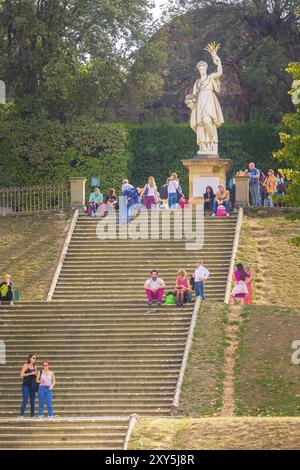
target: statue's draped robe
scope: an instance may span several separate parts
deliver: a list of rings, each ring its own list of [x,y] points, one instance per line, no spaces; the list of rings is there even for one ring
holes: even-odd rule
[[[210,139],[206,132],[203,119],[206,117],[210,117],[214,128],[213,132],[214,134],[213,143],[218,143],[217,127],[221,126],[224,122],[222,111],[218,100],[214,92],[220,92],[220,80],[214,76],[216,74],[209,74],[203,83],[202,83],[200,78],[195,82],[193,90],[193,95],[197,97],[197,101],[191,112],[191,122],[190,122],[192,129],[197,133],[197,144],[200,146],[209,144],[211,140]]]

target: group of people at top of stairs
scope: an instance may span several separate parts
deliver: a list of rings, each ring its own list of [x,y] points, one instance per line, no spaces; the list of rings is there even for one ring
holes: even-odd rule
[[[37,357],[34,353],[28,356],[26,363],[23,366],[20,373],[20,377],[23,378],[22,391],[22,403],[19,417],[24,418],[26,407],[29,399],[30,399],[31,413],[31,417],[34,417],[35,413],[35,405],[36,393],[38,393],[39,404],[38,407],[38,415],[39,419],[43,419],[44,407],[46,402],[48,413],[48,418],[53,418],[52,395],[52,391],[56,384],[56,380],[54,372],[50,368],[50,364],[48,360],[44,360],[42,363],[42,369],[38,371],[37,364]]]
[[[118,197],[115,189],[110,188],[105,198],[99,188],[95,188],[89,198],[87,206],[87,212],[90,217],[101,216],[106,216],[111,209],[120,210],[119,220],[128,223],[131,215],[134,215],[144,209],[152,209],[154,210],[183,208],[190,203],[184,195],[179,180],[176,173],[172,173],[158,191],[154,177],[150,176],[147,183],[142,187],[136,187],[129,183],[128,179],[123,180],[120,196],[122,196],[119,203]],[[288,183],[282,170],[278,170],[275,176],[274,169],[269,169],[266,175],[251,162],[247,170],[238,172],[230,179],[228,191],[221,183],[218,187],[215,194],[212,186],[207,186],[203,197],[205,210],[209,211],[212,216],[220,215],[225,216],[230,214],[230,209],[235,207],[235,192],[236,184],[235,180],[236,176],[248,176],[251,200],[252,205],[256,207],[264,206],[271,207],[278,203],[274,202],[273,197],[279,195],[284,196],[287,189]]]
[[[229,185],[231,196],[231,200],[233,207],[235,204],[235,177],[242,176],[248,176],[249,180],[249,187],[251,203],[252,207],[269,207],[280,206],[281,202],[274,200],[274,197],[279,196],[285,196],[289,182],[285,177],[283,170],[277,170],[276,173],[273,169],[269,169],[266,173],[255,167],[255,162],[250,162],[246,171],[238,171],[234,177],[231,178]]]
[[[170,292],[165,295],[165,288],[166,286],[164,280],[158,277],[158,271],[153,269],[150,273],[151,277],[145,281],[144,288],[148,301],[148,305],[152,305],[154,301],[160,306],[164,298],[165,297],[166,304],[172,304],[176,302],[177,308],[182,308],[184,304],[192,301],[192,292],[194,291],[196,297],[200,297],[205,301],[204,290],[204,283],[210,275],[209,271],[203,266],[203,260],[199,259],[196,264],[196,268],[189,281],[187,273],[184,269],[178,270],[177,277],[175,284],[174,291]]]
[[[168,209],[184,208],[189,202],[185,197],[182,191],[180,183],[176,173],[172,173],[163,186],[158,190],[154,177],[150,176],[144,187],[136,187],[130,184],[128,179],[124,179],[121,188],[120,201],[119,201],[115,190],[111,188],[105,198],[98,188],[95,188],[93,193],[91,193],[87,206],[87,212],[90,217],[95,217],[96,215],[103,216],[107,215],[111,209],[120,209],[120,220],[128,222],[131,215],[134,215],[142,210],[147,209],[159,210],[160,209]]]

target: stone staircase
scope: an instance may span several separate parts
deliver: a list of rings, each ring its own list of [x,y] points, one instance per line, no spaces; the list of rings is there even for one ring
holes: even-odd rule
[[[206,217],[204,223],[204,245],[202,250],[185,250],[186,240],[162,240],[162,231],[160,226],[159,240],[99,240],[96,234],[97,220],[81,215],[77,222],[59,279],[54,293],[53,300],[89,299],[113,302],[117,300],[131,300],[132,303],[145,300],[145,295],[143,289],[144,280],[150,277],[149,273],[151,269],[158,269],[160,277],[164,279],[167,285],[167,290],[173,290],[178,269],[183,268],[190,274],[195,271],[197,257],[202,257],[211,274],[206,284],[207,299],[223,302],[236,224],[236,217],[220,218]],[[170,228],[173,234],[174,222],[172,218]]]
[[[38,449],[52,441],[54,447],[69,448],[81,445],[85,448],[116,448],[125,437],[126,421],[131,414],[166,416],[170,413],[193,309],[192,303],[179,310],[172,306],[148,307],[143,289],[144,280],[149,277],[149,271],[154,268],[159,270],[159,274],[166,282],[167,290],[173,290],[178,268],[185,268],[189,274],[194,271],[196,258],[202,257],[211,274],[206,286],[207,299],[223,301],[237,218],[205,218],[205,242],[202,250],[185,250],[185,240],[98,240],[96,233],[97,220],[82,215],[78,219],[54,293],[52,302],[21,302],[13,306],[0,306],[0,339],[6,343],[7,357],[6,365],[0,367],[0,448],[6,448],[10,439],[14,448],[26,447],[26,436],[33,436]],[[21,382],[19,372],[26,356],[31,353],[37,354],[39,364],[46,358],[50,360],[57,379],[57,387],[54,392],[54,413],[62,419],[45,423],[32,420],[20,421],[18,426],[14,420],[18,415],[21,402]],[[90,421],[96,416],[104,417],[103,433],[96,429],[99,423]],[[115,429],[115,418],[123,416],[123,427]],[[82,418],[80,425],[67,420],[74,417]],[[77,433],[75,424],[83,431]],[[110,440],[112,433],[116,440]],[[30,448],[34,445],[32,437]]]
[[[0,417],[17,416],[19,411],[21,380],[18,374],[26,355],[33,351],[37,354],[40,364],[46,357],[50,360],[57,379],[57,387],[54,394],[54,413],[59,416],[128,416],[134,412],[144,415],[169,415],[186,339],[192,313],[192,304],[177,312],[173,306],[161,308],[146,308],[144,301],[133,305],[131,301],[117,302],[110,304],[65,301],[46,303],[39,302],[23,303],[13,307],[1,307],[1,338],[6,342],[7,354],[6,366],[0,367]]]
[[[123,449],[125,436],[127,431],[129,420],[128,418],[90,418],[88,419],[53,419],[50,423],[46,421],[32,420],[0,419],[0,446],[1,450],[17,449],[38,450],[70,450],[74,449],[79,450],[87,450],[110,449],[120,450]]]

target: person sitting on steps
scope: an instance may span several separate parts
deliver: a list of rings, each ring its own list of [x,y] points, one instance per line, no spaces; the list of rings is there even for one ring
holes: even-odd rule
[[[219,205],[223,205],[225,207],[227,215],[228,217],[230,214],[230,202],[229,204],[230,196],[229,191],[225,189],[224,185],[220,184],[218,187],[218,192],[217,190],[213,206],[212,216],[215,216]]]
[[[187,274],[185,270],[182,269],[177,272],[178,278],[177,276],[175,287],[174,294],[176,297],[176,306],[177,308],[181,308],[183,307],[183,303],[187,301],[191,298],[191,294],[192,290],[190,283],[187,277]]]
[[[1,283],[0,284],[0,304],[6,304],[13,305],[13,289],[14,291],[13,285],[11,281],[11,277],[9,274],[5,274]]]
[[[214,199],[215,199],[215,195],[211,186],[207,186],[206,189],[206,191],[203,196],[204,202],[204,211],[206,210],[212,213],[213,209]]]
[[[93,193],[91,193],[88,203],[88,215],[91,217],[96,217],[96,213],[98,208],[103,204],[103,196],[99,189],[100,188],[95,188]]]
[[[147,296],[149,305],[152,305],[153,301],[157,301],[157,304],[160,305],[164,296],[165,288],[165,282],[161,279],[158,276],[158,271],[156,270],[152,270],[150,274],[151,274],[151,278],[150,278],[145,282],[144,286],[145,292]]]

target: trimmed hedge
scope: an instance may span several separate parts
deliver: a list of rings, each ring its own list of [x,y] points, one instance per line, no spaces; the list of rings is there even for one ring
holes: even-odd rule
[[[0,186],[25,185],[43,183],[66,182],[70,176],[86,176],[89,184],[91,176],[99,176],[102,190],[106,192],[110,186],[119,191],[123,177],[129,177],[132,183],[138,186],[144,185],[149,175],[153,175],[159,187],[172,172],[176,171],[182,183],[183,190],[187,192],[188,182],[188,175],[180,160],[194,157],[197,149],[195,135],[188,124],[179,124],[164,122],[140,125],[132,124],[100,124],[92,122],[76,122],[64,124],[54,121],[15,121],[1,120],[0,125]],[[279,128],[268,124],[251,122],[243,124],[224,124],[219,131],[219,151],[221,158],[229,158],[233,160],[233,171],[246,168],[250,160],[254,161],[259,169],[266,170],[270,167],[282,166],[272,158],[272,152],[280,147],[278,134]]]
[[[130,156],[128,150],[128,133],[124,127],[105,124],[87,123],[72,123],[64,125],[58,122],[46,121],[41,123],[24,121],[1,121],[0,128],[0,186],[29,185],[40,183],[57,183],[66,182],[70,176],[86,176],[89,185],[91,176],[99,176],[102,190],[106,192],[111,186],[119,188],[123,178],[127,176]]]
[[[130,174],[134,183],[139,184],[144,183],[149,175],[153,175],[160,186],[173,170],[177,172],[182,182],[183,190],[187,191],[188,183],[187,171],[183,168],[181,160],[191,158],[196,154],[197,149],[195,135],[188,124],[178,124],[160,123],[156,124],[135,125],[129,126],[130,138],[130,151],[132,155],[130,166]],[[273,161],[272,152],[280,147],[278,134],[279,128],[273,125],[252,122],[243,124],[224,124],[219,130],[219,154],[221,158],[233,160],[233,167],[228,177],[238,170],[247,168],[249,162],[254,161],[259,169],[265,170],[280,167],[280,163]]]

